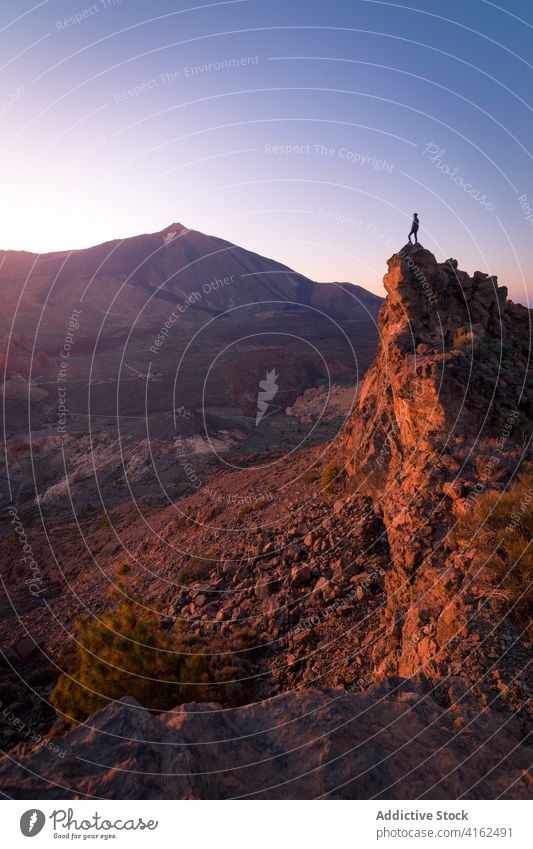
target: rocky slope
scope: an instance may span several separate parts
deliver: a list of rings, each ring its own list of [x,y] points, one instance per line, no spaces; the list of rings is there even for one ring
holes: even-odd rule
[[[444,711],[432,697],[427,681],[412,682],[395,679],[363,696],[328,689],[298,692],[226,712],[214,704],[184,705],[172,712],[153,717],[134,700],[122,700],[98,713],[90,723],[44,745],[29,755],[13,754],[18,766],[5,759],[0,764],[0,786],[3,793],[15,798],[198,799],[254,798],[259,799],[351,799],[356,798],[409,799],[485,798],[489,795],[505,798],[528,798],[528,748],[519,745],[523,732],[519,718],[479,711],[463,699],[467,689],[460,678],[448,684],[462,695],[451,710]]]
[[[84,516],[81,524],[87,551],[80,550],[79,528],[65,524],[54,527],[54,558],[45,571],[46,598],[28,608],[22,599],[7,625],[12,636],[22,637],[26,627],[49,657],[56,658],[75,617],[86,608],[96,613],[108,604],[107,589],[120,562],[131,562],[146,604],[161,604],[161,628],[185,627],[193,634],[229,641],[244,627],[253,633],[258,649],[249,706],[221,712],[211,708],[188,708],[157,718],[135,709],[153,745],[140,744],[136,732],[111,748],[106,732],[130,735],[133,708],[117,704],[94,716],[88,725],[56,740],[73,752],[64,761],[23,743],[16,757],[54,783],[53,792],[34,778],[23,779],[6,760],[0,770],[0,784],[10,795],[71,794],[103,796],[122,793],[226,798],[250,793],[292,797],[336,796],[433,797],[522,795],[526,750],[527,669],[530,645],[493,576],[475,560],[475,542],[456,534],[456,520],[484,490],[499,487],[515,473],[528,447],[522,436],[531,426],[531,376],[528,370],[529,312],[509,302],[494,278],[459,271],[454,260],[439,265],[430,253],[417,245],[391,257],[385,283],[388,295],[379,317],[381,339],[377,357],[360,387],[353,411],[338,441],[244,469],[227,471],[204,483],[197,493],[156,511],[130,505],[110,515],[111,527],[103,529],[97,517]],[[211,747],[187,749],[187,769],[181,769],[183,751],[170,745],[162,756],[160,741],[185,742],[241,737],[252,729],[252,738],[229,751]],[[300,757],[286,754],[292,744],[312,753],[310,775],[300,781]],[[292,716],[313,716],[312,725],[286,731]],[[161,785],[160,772],[187,772],[189,777]],[[91,770],[76,762],[76,752],[105,765]],[[100,570],[101,581],[87,582],[87,568]],[[225,770],[215,784],[210,777],[215,762]],[[325,492],[320,475],[329,466],[331,481]],[[242,767],[257,760],[263,765],[256,772]],[[132,774],[112,771],[125,763]],[[11,728],[10,745],[19,738]],[[339,739],[331,729],[344,728]]]

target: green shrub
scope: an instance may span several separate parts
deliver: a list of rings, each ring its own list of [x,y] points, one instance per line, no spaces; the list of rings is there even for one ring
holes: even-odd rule
[[[332,494],[339,486],[343,470],[341,466],[333,460],[322,470],[321,481],[323,491],[327,494]]]
[[[257,697],[254,688],[256,679],[253,674],[256,668],[256,663],[264,648],[263,642],[258,637],[257,633],[248,627],[241,627],[236,629],[228,640],[224,643],[221,638],[213,639],[208,643],[210,652],[207,679],[204,690],[206,699],[230,706],[236,706],[254,701]]]
[[[491,490],[484,492],[476,498],[472,508],[460,518],[458,532],[464,536],[470,536],[477,549],[477,561],[479,565],[486,565],[492,573],[509,600],[515,618],[524,625],[530,624],[533,611],[533,554],[532,550],[533,532],[533,467],[529,466],[520,477],[516,479],[502,492]]]
[[[130,581],[120,579],[111,595],[119,599],[117,606],[104,612],[98,619],[81,616],[76,623],[76,639],[67,648],[61,660],[62,672],[51,694],[50,701],[56,711],[70,726],[82,722],[93,713],[113,701],[129,695],[153,712],[169,711],[185,701],[216,701],[226,706],[236,706],[252,699],[254,659],[261,648],[254,633],[247,629],[236,630],[233,637],[206,640],[187,634],[182,620],[176,629],[162,630],[159,615],[145,608],[132,592]]]
[[[117,591],[126,593],[115,610],[105,611],[98,619],[81,616],[76,624],[76,642],[69,646],[62,659],[61,666],[63,671],[50,697],[51,705],[72,725],[83,721],[94,712],[114,700],[130,695],[150,710],[163,711],[193,697],[192,688],[182,686],[184,681],[194,681],[202,683],[205,671],[205,662],[196,654],[181,653],[173,638],[159,627],[159,616],[143,608],[137,600],[127,594],[130,588],[126,583],[119,582]]]

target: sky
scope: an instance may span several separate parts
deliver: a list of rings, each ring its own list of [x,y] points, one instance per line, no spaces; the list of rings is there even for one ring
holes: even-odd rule
[[[406,242],[413,212],[420,214],[420,241],[442,261],[453,256],[465,271],[495,273],[514,299],[525,303],[531,286],[533,253],[532,82],[533,7],[530,0],[433,0],[391,1],[235,0],[207,3],[197,0],[40,0],[2,0],[0,7],[0,171],[1,185],[0,248],[41,252],[75,248],[162,229],[174,222],[218,236],[280,261],[318,281],[353,281],[381,295],[386,259]]]

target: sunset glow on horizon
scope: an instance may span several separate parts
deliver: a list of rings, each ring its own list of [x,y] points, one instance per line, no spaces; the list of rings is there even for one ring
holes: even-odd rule
[[[233,0],[190,7],[163,0],[148,4],[126,0],[103,0],[87,5],[58,0],[34,4],[4,0],[0,24],[4,56],[2,104],[2,190],[0,249],[44,252],[82,248],[110,240],[161,230],[174,221],[271,257],[318,281],[353,281],[381,295],[386,259],[405,243],[414,210],[421,218],[420,241],[441,261],[453,255],[464,270],[496,274],[515,300],[526,302],[531,286],[533,207],[529,137],[532,124],[526,68],[531,45],[526,4],[518,0],[503,9],[488,2],[440,4],[431,0],[418,9],[389,2],[291,3]]]

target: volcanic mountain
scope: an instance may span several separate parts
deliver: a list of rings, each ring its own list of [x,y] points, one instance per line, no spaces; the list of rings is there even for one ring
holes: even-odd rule
[[[331,285],[315,283],[284,265],[214,236],[209,236],[175,222],[160,232],[115,240],[86,249],[63,251],[40,255],[22,251],[0,251],[0,285],[4,306],[3,330],[8,328],[19,296],[23,299],[16,310],[17,329],[33,337],[39,312],[40,333],[50,334],[50,327],[60,327],[70,308],[80,307],[87,316],[81,335],[86,337],[96,322],[101,334],[106,332],[106,322],[131,328],[132,322],[140,322],[143,327],[155,327],[168,316],[169,308],[181,302],[189,307],[180,313],[180,320],[196,323],[236,308],[249,306],[252,313],[270,308],[279,311],[285,309],[315,310],[335,319],[361,320],[371,326],[381,299],[359,286],[341,282]]]
[[[157,495],[162,485],[174,495],[191,486],[181,466],[176,470],[175,439],[183,439],[205,457],[214,445],[219,453],[234,448],[251,457],[259,451],[282,451],[303,441],[294,417],[287,419],[285,412],[308,388],[325,392],[326,406],[334,383],[352,388],[373,359],[377,336],[376,316],[382,299],[349,283],[316,283],[277,262],[176,223],[160,232],[116,240],[87,249],[38,255],[25,252],[0,252],[0,289],[3,305],[0,332],[2,336],[6,432],[14,441],[14,459],[7,474],[22,501],[44,500],[56,509],[101,500],[117,503],[131,496],[131,485],[138,496]],[[259,387],[268,374],[276,375],[275,398],[260,428],[255,427]],[[324,424],[325,416],[309,437],[315,441],[331,437],[333,424]],[[106,471],[103,494],[94,480],[93,467]]]

